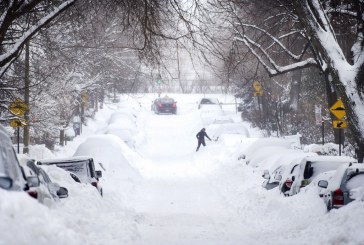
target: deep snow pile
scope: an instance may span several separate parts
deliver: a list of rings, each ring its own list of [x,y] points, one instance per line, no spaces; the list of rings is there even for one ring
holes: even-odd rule
[[[94,187],[74,182],[67,172],[54,166],[45,167],[52,179],[69,190],[69,196],[49,208],[28,197],[25,193],[11,193],[0,189],[0,245],[17,244],[126,244],[130,245],[197,244],[235,245],[242,244],[364,244],[364,202],[356,201],[340,209],[327,213],[324,203],[318,196],[318,189],[311,184],[297,195],[286,199],[276,188],[268,191],[262,188],[262,170],[285,158],[292,158],[296,153],[291,150],[287,142],[275,139],[261,139],[264,135],[244,121],[235,112],[235,105],[228,105],[235,100],[232,96],[220,95],[209,95],[223,102],[223,110],[216,113],[201,113],[197,108],[197,102],[203,95],[169,95],[178,101],[178,115],[155,115],[149,110],[154,94],[132,96],[123,96],[118,104],[108,103],[97,113],[94,120],[89,120],[82,133],[66,146],[52,153],[40,146],[32,147],[30,156],[36,158],[52,158],[76,155],[92,155],[95,159],[96,168],[104,171],[101,181],[105,197],[100,196]],[[204,126],[210,134],[219,134],[215,141],[206,141],[207,146],[195,152],[197,141],[194,135]],[[224,128],[214,123],[221,123],[222,117],[230,118],[242,128],[235,130],[235,125]],[[126,128],[132,129],[134,141],[131,146],[123,135],[116,133]]]

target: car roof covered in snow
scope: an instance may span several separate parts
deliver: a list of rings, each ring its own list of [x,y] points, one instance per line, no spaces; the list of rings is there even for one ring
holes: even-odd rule
[[[348,156],[310,156],[306,158],[307,161],[314,162],[339,162],[356,163],[357,161],[356,159]]]
[[[63,163],[75,162],[89,160],[93,158],[89,156],[74,156],[72,157],[65,158],[47,159],[43,159],[38,161],[39,164],[52,165],[52,164]]]

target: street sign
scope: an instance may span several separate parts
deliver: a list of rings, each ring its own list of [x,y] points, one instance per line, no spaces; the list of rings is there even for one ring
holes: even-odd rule
[[[254,88],[256,92],[258,92],[262,91],[262,87],[260,82],[258,81],[254,81],[253,84],[253,88]]]
[[[341,129],[343,128],[347,128],[348,125],[346,120],[333,120],[333,128]]]
[[[11,119],[9,123],[10,125],[10,126],[15,128],[18,127],[22,127],[26,126],[26,123],[22,121],[19,119],[12,119],[12,121]]]
[[[341,100],[337,100],[334,104],[335,105],[332,105],[330,109],[329,109],[332,114],[338,119],[340,120],[344,118],[346,114],[345,106],[344,105],[342,101]]]
[[[21,99],[17,99],[12,103],[10,104],[9,109],[12,113],[18,116],[23,116],[25,112],[29,109],[27,104],[20,100]]]
[[[258,92],[254,92],[253,95],[254,97],[261,96],[263,95],[263,91],[256,91]]]

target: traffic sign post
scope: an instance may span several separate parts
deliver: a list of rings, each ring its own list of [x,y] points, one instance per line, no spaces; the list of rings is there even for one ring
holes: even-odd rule
[[[22,117],[26,111],[30,110],[29,109],[28,105],[21,100],[20,99],[16,99],[13,103],[10,104],[9,109],[10,112],[19,117]],[[22,127],[26,126],[26,123],[17,118],[16,119],[12,119],[9,123],[11,127],[17,128],[17,144],[18,155],[20,152],[20,127]]]
[[[260,92],[254,92],[253,95],[254,97],[258,97],[263,95],[263,91],[258,91]]]
[[[11,119],[9,123],[11,127],[17,128],[17,151],[19,155],[20,152],[20,127],[22,127],[26,126],[26,123],[22,121],[19,119]]]
[[[261,83],[258,81],[254,81],[253,83],[253,87],[255,91],[253,94],[254,97],[257,97],[258,101],[259,115],[261,125],[262,124],[262,120],[261,111],[260,101],[259,96],[260,98],[263,94],[263,91]]]
[[[347,128],[347,121],[342,119],[346,116],[346,112],[345,107],[343,102],[339,99],[330,107],[330,111],[337,119],[338,120],[333,120],[333,128],[335,128],[339,130],[339,156],[341,156],[341,129]]]

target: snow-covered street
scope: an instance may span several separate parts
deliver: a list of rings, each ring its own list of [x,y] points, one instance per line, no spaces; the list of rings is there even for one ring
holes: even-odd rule
[[[327,213],[323,201],[318,197],[317,188],[309,187],[297,195],[288,198],[279,193],[278,189],[266,190],[261,187],[263,180],[261,171],[246,164],[238,158],[255,138],[262,137],[261,133],[247,124],[243,124],[251,138],[241,138],[238,143],[229,138],[205,142],[207,146],[196,152],[197,141],[195,135],[202,127],[206,127],[209,135],[209,126],[204,124],[196,103],[200,95],[173,95],[178,102],[178,115],[156,115],[149,108],[154,95],[141,95],[137,97],[124,96],[118,104],[106,104],[104,109],[98,112],[94,120],[90,120],[81,135],[53,154],[40,147],[31,149],[30,157],[37,158],[69,157],[76,153],[92,155],[97,163],[101,161],[105,168],[101,182],[105,196],[101,197],[94,187],[75,183],[66,173],[53,166],[48,167],[50,176],[56,181],[69,190],[69,197],[49,207],[40,204],[23,193],[8,192],[0,189],[0,245],[43,244],[94,244],[163,245],[190,245],[287,244],[364,244],[364,202],[354,202],[340,209]],[[135,148],[128,146],[114,135],[105,135],[112,115],[130,110],[135,116]],[[232,118],[236,123],[242,122],[240,116],[235,113],[235,105],[230,104],[234,99],[220,94],[219,100],[225,103],[223,116]]]

